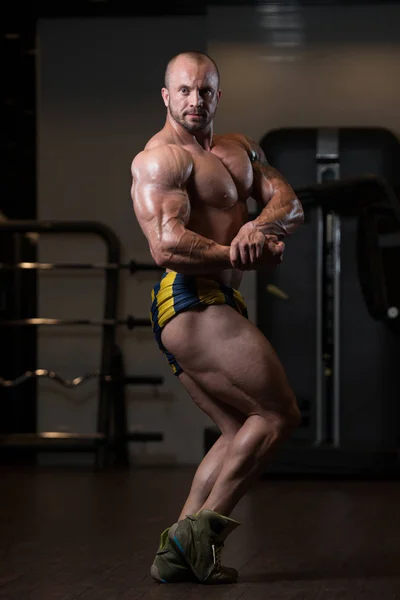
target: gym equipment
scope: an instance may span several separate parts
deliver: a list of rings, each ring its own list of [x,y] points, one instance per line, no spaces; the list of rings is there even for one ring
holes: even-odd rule
[[[119,239],[111,229],[103,224],[95,221],[13,221],[0,222],[0,236],[13,234],[20,235],[25,233],[58,234],[68,233],[97,235],[105,242],[107,250],[107,263],[83,264],[24,263],[21,259],[15,264],[1,263],[0,273],[64,269],[102,269],[105,273],[105,287],[104,318],[100,320],[80,319],[22,318],[0,320],[0,329],[20,332],[21,328],[43,326],[102,326],[102,348],[100,369],[71,380],[64,379],[61,375],[47,369],[38,369],[28,370],[14,378],[0,377],[0,391],[5,391],[0,398],[0,412],[4,401],[12,401],[5,395],[40,378],[48,378],[65,387],[76,388],[89,379],[96,378],[99,385],[96,434],[85,434],[54,432],[30,433],[0,433],[0,450],[28,448],[43,451],[91,451],[95,453],[97,468],[104,468],[110,464],[125,466],[129,463],[127,443],[135,441],[159,441],[163,439],[163,434],[156,432],[128,432],[126,420],[125,385],[162,385],[163,377],[147,376],[126,376],[121,351],[116,341],[117,326],[124,325],[130,328],[151,326],[150,320],[136,318],[130,315],[124,319],[118,319],[116,314],[119,288],[119,274],[122,269],[128,269],[132,274],[139,271],[162,270],[156,265],[139,264],[132,260],[126,264],[121,264],[120,259],[121,252]]]
[[[5,387],[15,387],[33,378],[47,378],[54,381],[67,388],[76,388],[90,379],[103,377],[108,382],[114,383],[137,384],[143,385],[146,384],[153,384],[158,385],[163,383],[163,378],[159,377],[132,376],[128,377],[117,377],[107,374],[102,374],[98,371],[94,371],[75,378],[72,380],[65,379],[58,373],[44,369],[37,369],[34,371],[28,371],[19,377],[13,380],[6,380],[0,377],[0,386]]]
[[[281,358],[306,418],[303,425],[272,462],[270,472],[282,473],[399,474],[398,450],[400,429],[398,403],[400,387],[396,372],[400,346],[400,339],[393,334],[394,319],[388,318],[400,304],[400,297],[389,299],[382,269],[378,280],[376,254],[383,260],[382,250],[368,237],[370,244],[366,246],[365,221],[376,223],[377,214],[384,212],[394,233],[400,224],[399,201],[395,192],[399,188],[400,143],[392,133],[382,128],[299,129],[272,131],[264,137],[261,144],[269,162],[285,175],[295,188],[305,208],[307,222],[287,243],[287,261],[271,275],[258,274],[258,322]],[[293,300],[292,305],[280,303],[262,291],[268,281],[286,290]],[[379,289],[379,309],[371,319],[371,300]],[[388,278],[396,279],[395,272]]]
[[[150,326],[150,321],[147,319],[138,319],[131,315],[130,315],[125,319],[104,319],[100,320],[80,319],[72,319],[40,318],[31,318],[11,320],[0,320],[0,326],[12,327],[31,326],[58,326],[68,325],[85,326],[109,326],[126,325],[129,330],[139,326]]]
[[[155,264],[138,263],[131,259],[128,263],[55,263],[33,262],[21,262],[14,264],[4,263],[0,263],[0,270],[9,270],[13,271],[18,270],[64,270],[62,269],[71,270],[128,270],[132,274],[142,271],[160,271],[160,267]]]
[[[399,331],[400,288],[397,284],[398,278],[390,274],[390,270],[394,273],[399,269],[400,229],[400,202],[393,190],[384,180],[372,175],[362,178],[334,181],[296,190],[298,196],[306,210],[320,206],[329,211],[336,211],[342,217],[357,217],[356,245],[357,263],[357,271],[363,296],[368,312],[373,319],[383,322],[394,331]]]

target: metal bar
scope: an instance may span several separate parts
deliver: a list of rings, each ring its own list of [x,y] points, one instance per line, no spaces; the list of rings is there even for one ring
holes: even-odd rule
[[[13,220],[10,221],[0,222],[0,233],[3,231],[13,233],[37,233],[44,234],[67,233],[85,233],[98,235],[105,241],[110,249],[111,255],[118,259],[109,261],[118,264],[120,243],[118,238],[112,229],[102,223],[95,221],[59,221]]]
[[[367,176],[347,179],[328,179],[324,180],[318,175],[316,184],[305,186],[307,187],[296,188],[295,193],[301,197],[302,203],[304,202],[306,206],[311,205],[319,205],[321,201],[320,195],[326,195],[330,197],[341,198],[340,194],[349,190],[352,194],[355,187],[356,188],[365,184],[369,185],[374,184],[381,185],[381,181],[375,176],[365,175]],[[328,167],[330,169],[336,166],[331,163]],[[327,165],[323,166],[324,170],[327,168]],[[320,168],[321,163],[319,163],[318,168]]]
[[[315,443],[318,445],[322,443],[324,439],[324,404],[323,381],[322,336],[322,325],[323,311],[322,307],[323,293],[323,254],[324,232],[324,221],[322,208],[318,207],[316,210],[317,226],[316,245],[316,430]]]
[[[45,369],[37,369],[32,371],[27,371],[18,377],[12,380],[6,380],[0,376],[0,387],[10,388],[19,386],[29,380],[37,378],[48,378],[68,388],[75,388],[90,379],[97,378],[101,378],[108,383],[118,383],[124,385],[161,385],[164,381],[163,377],[147,376],[115,376],[108,374],[104,374],[99,371],[93,371],[75,378],[71,380],[65,379],[59,374],[53,371]]]
[[[139,271],[160,271],[164,269],[155,264],[137,263],[131,261],[128,263],[60,263],[36,262],[21,262],[14,264],[0,263],[0,270],[14,271],[23,270],[38,270],[42,271],[59,270],[129,270],[133,273]]]
[[[123,380],[125,385],[161,385],[164,381],[164,377],[142,376],[125,376]]]
[[[104,319],[100,320],[80,319],[68,319],[46,318],[32,318],[9,320],[0,320],[0,327],[5,327],[36,326],[101,326],[116,327],[114,326],[124,325],[131,329],[135,327],[146,327],[151,326],[151,320],[139,318],[137,319],[132,316],[128,316],[126,319]]]
[[[49,432],[36,434],[12,434],[0,435],[0,451],[3,449],[13,449],[17,450],[23,448],[40,450],[42,452],[79,452],[83,451],[98,452],[98,448],[113,442],[100,434],[85,434]]]
[[[332,235],[332,222],[335,216],[323,205],[317,211],[318,224],[317,243],[317,336],[316,344],[317,362],[316,395],[316,443],[320,444],[330,439],[332,426],[330,421],[335,419],[333,413],[338,414],[339,409],[335,404],[335,383],[339,383],[338,376],[332,381],[330,372],[335,368],[334,354],[338,340],[333,334],[331,342],[331,319],[335,320],[335,315],[330,313],[334,306],[336,293],[333,260],[334,249]],[[316,165],[317,169],[317,188],[321,190],[323,186],[331,186],[331,182],[339,179],[340,174],[339,155],[339,133],[337,128],[320,128],[317,133]],[[335,332],[335,322],[333,328]]]
[[[26,433],[18,434],[20,433],[0,435],[0,439],[4,439],[11,438],[17,441],[46,440],[83,440],[87,441],[96,440],[100,440],[105,439],[103,435],[96,433],[88,434],[84,434],[65,432],[53,432],[48,432],[30,433]]]
[[[139,441],[137,442],[158,441],[163,441],[164,437],[164,433],[152,432],[133,432],[127,434],[126,438],[128,442],[134,442]]]
[[[99,445],[107,444],[114,445],[118,440],[113,436],[107,437],[101,434],[86,434],[50,432],[45,432],[36,434],[12,434],[0,435],[0,450],[3,448],[36,448],[42,451],[95,451]],[[124,442],[135,442],[162,441],[164,438],[164,434],[160,432],[128,432],[124,437]]]
[[[119,283],[120,271],[116,269],[110,269],[105,271],[105,289],[103,313],[102,334],[101,363],[100,369],[103,374],[111,371],[113,354],[116,346],[116,335],[117,315],[119,295]],[[112,410],[113,402],[118,402],[119,399],[114,400],[110,386],[103,378],[99,382],[99,408],[97,417],[97,432],[104,434],[108,439],[115,431],[115,425],[112,418]],[[107,464],[109,459],[108,446],[100,447],[96,457],[96,464],[101,468]],[[119,243],[118,248],[118,253],[113,253],[109,246],[108,249],[107,260],[108,264],[119,264],[121,261],[121,247]]]
[[[332,180],[326,181],[302,188],[296,188],[295,193],[300,199],[305,210],[317,206],[323,206],[328,210],[334,210],[340,214],[350,214],[355,216],[359,214],[359,210],[367,206],[372,202],[375,203],[384,201],[388,204],[396,216],[397,221],[400,223],[400,204],[394,191],[390,185],[383,179],[381,179],[374,175],[365,175],[367,176],[357,178]],[[335,166],[331,164],[329,167],[331,169]],[[338,178],[340,174],[338,168],[337,173]]]
[[[340,309],[341,257],[341,225],[339,216],[336,213],[333,217],[333,286],[334,292],[333,321],[333,335],[334,341],[333,364],[333,442],[336,447],[340,446],[341,437],[340,418]]]
[[[76,388],[87,380],[99,377],[100,373],[99,371],[94,371],[79,377],[77,377],[72,380],[65,379],[56,372],[44,369],[37,369],[33,371],[28,371],[13,380],[7,380],[0,377],[0,386],[8,388],[19,386],[29,380],[37,378],[47,378],[53,380],[67,388]]]

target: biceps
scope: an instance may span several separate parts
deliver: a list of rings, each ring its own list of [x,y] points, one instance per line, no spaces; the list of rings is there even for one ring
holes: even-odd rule
[[[292,201],[295,196],[293,189],[283,176],[275,169],[268,165],[264,165],[261,163],[257,163],[254,169],[253,198],[262,206],[266,206],[274,196],[279,197],[280,201],[283,203]]]
[[[272,183],[269,177],[268,178],[267,168],[257,162],[254,166],[253,187],[252,196],[261,207],[266,206],[272,198],[274,190]]]

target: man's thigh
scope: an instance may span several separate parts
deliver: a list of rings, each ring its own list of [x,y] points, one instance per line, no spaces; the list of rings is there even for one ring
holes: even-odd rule
[[[175,357],[185,372],[207,392],[237,409],[246,415],[259,413],[263,411],[280,410],[284,404],[293,402],[293,394],[280,361],[269,342],[254,324],[227,305],[212,305],[201,311],[188,311],[175,316],[165,327],[162,334],[162,343]]]
[[[246,416],[236,409],[207,392],[184,371],[179,377],[179,379],[195,403],[203,412],[207,414],[218,427],[223,435],[228,439],[233,438],[246,420]]]

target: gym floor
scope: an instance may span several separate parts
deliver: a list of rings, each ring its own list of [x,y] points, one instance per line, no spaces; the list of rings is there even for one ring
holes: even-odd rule
[[[223,553],[223,563],[239,569],[240,578],[237,584],[222,586],[204,586],[197,584],[157,584],[149,577],[149,569],[157,548],[161,531],[176,520],[195,468],[145,468],[98,473],[88,470],[49,468],[36,469],[1,467],[0,522],[0,600],[169,600],[193,600],[201,598],[239,600],[356,600],[400,600],[400,481],[319,481],[262,479],[238,505],[231,515],[243,523],[227,540]]]

